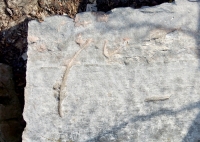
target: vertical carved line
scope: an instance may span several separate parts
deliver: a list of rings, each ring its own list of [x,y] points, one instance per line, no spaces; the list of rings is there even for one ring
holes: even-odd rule
[[[64,88],[67,86],[65,85],[68,77],[69,72],[71,68],[72,67],[75,60],[82,51],[88,47],[88,44],[92,41],[91,39],[87,39],[83,45],[79,45],[82,46],[81,49],[78,50],[75,54],[70,60],[68,64],[66,69],[62,78],[61,86],[60,87],[59,98],[60,98],[58,106],[58,112],[60,117],[63,117],[62,104],[63,101],[66,96],[64,90]]]

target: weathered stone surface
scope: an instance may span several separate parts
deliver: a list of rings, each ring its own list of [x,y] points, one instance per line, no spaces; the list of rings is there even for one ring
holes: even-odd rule
[[[199,42],[199,7],[198,3],[185,0],[177,0],[175,4],[163,4],[159,6],[134,10],[130,8],[123,8],[115,9],[108,13],[79,13],[74,21],[64,16],[55,16],[50,18],[46,18],[44,22],[40,23],[33,21],[29,23],[28,41],[29,41],[27,72],[27,84],[25,92],[25,99],[24,118],[27,123],[23,136],[23,142],[71,141],[78,142],[116,142],[120,141],[125,142],[140,142],[161,141],[166,142],[170,141],[179,142],[184,141],[197,142],[200,138],[200,117],[199,113],[200,103],[200,93]]]
[[[10,66],[0,63],[0,142],[18,142],[21,140],[21,136],[23,128],[22,128],[21,124],[20,119],[22,119],[22,111],[20,107],[19,101],[17,97],[14,89],[14,85],[12,77],[12,69]]]

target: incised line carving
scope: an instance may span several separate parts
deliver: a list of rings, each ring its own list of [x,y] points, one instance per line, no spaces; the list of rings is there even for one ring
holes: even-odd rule
[[[172,96],[170,95],[168,96],[157,96],[146,98],[145,101],[148,102],[161,101],[163,101],[168,99]]]
[[[63,117],[62,103],[65,97],[66,97],[66,93],[64,91],[65,86],[66,88],[66,83],[69,72],[74,63],[74,62],[81,52],[88,47],[88,46],[92,41],[92,39],[87,39],[85,42],[82,38],[80,34],[79,34],[76,40],[76,43],[79,44],[80,48],[81,47],[74,55],[70,60],[65,71],[63,76],[62,79],[61,86],[60,84],[59,96],[60,100],[59,98],[58,111],[60,117]]]

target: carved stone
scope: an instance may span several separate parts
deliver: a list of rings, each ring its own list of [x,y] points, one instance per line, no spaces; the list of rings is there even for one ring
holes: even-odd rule
[[[113,9],[111,12],[105,13],[100,12],[96,13],[87,12],[78,14],[74,20],[64,16],[57,16],[46,18],[44,22],[40,23],[33,21],[29,22],[28,41],[27,85],[25,91],[25,99],[24,118],[27,123],[26,128],[23,134],[23,142],[46,142],[50,141],[79,142],[116,142],[120,141],[125,142],[175,141],[175,142],[200,140],[199,132],[200,124],[200,116],[199,112],[200,104],[200,95],[199,40],[199,25],[198,20],[199,8],[198,3],[192,2],[185,0],[178,0],[172,4],[167,3],[155,7],[138,9],[126,8]]]

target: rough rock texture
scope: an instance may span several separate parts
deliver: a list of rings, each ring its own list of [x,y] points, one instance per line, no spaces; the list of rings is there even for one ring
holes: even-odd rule
[[[17,25],[18,24],[22,22],[27,18],[31,16],[28,15],[35,15],[33,16],[37,15],[33,13],[36,13],[38,11],[37,2],[37,0],[0,0],[0,30],[2,30],[10,28]]]
[[[14,90],[14,85],[12,77],[12,69],[10,66],[3,64],[0,63],[0,142],[17,142],[21,141],[21,133],[22,135],[23,128],[20,123],[20,119],[22,118],[22,110],[21,110],[19,101]]]
[[[24,118],[27,123],[23,136],[23,142],[45,142],[49,141],[74,142],[134,142],[150,142],[154,141],[171,142],[196,142],[200,140],[200,114],[199,110],[200,106],[200,73],[199,62],[200,54],[199,22],[199,4],[196,2],[190,2],[186,0],[178,0],[173,4],[164,4],[154,7],[135,10],[131,8],[123,8],[115,9],[107,13],[93,13],[87,12],[78,14],[74,20],[64,16],[55,16],[50,18],[46,18],[44,22],[40,23],[33,21],[29,23],[28,40],[27,85],[25,91],[25,99]]]

